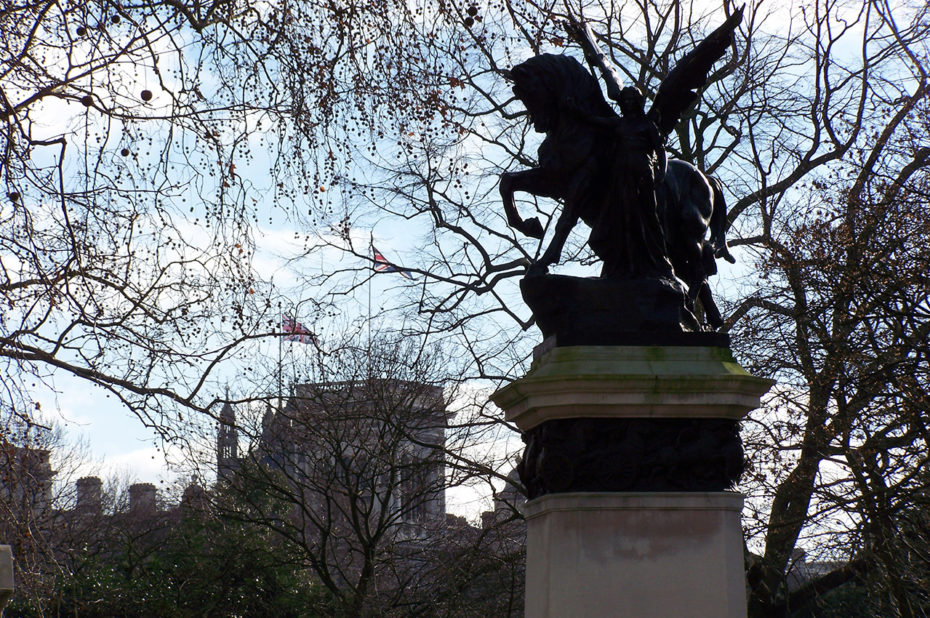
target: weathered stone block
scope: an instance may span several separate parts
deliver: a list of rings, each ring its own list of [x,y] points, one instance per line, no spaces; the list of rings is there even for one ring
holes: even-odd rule
[[[14,589],[13,568],[13,557],[10,545],[0,545],[0,615],[12,597]]]

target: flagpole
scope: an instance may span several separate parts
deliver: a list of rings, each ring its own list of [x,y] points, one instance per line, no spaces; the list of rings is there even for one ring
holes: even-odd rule
[[[369,378],[371,373],[371,356],[372,334],[371,292],[374,276],[377,272],[372,266],[368,288],[368,306],[367,310],[368,330],[367,357]],[[373,256],[375,251],[373,244],[373,232],[370,232],[370,252]]]
[[[367,317],[368,325],[368,347],[367,345],[369,359],[371,354],[372,328],[371,324],[372,320],[371,305],[371,289],[374,276],[374,271],[372,271],[371,279],[368,286],[368,313]]]
[[[278,384],[278,397],[279,413],[283,410],[282,378],[282,354],[284,334],[283,333],[279,336],[278,357],[278,374],[277,378]],[[283,314],[282,316],[282,323],[283,321]]]

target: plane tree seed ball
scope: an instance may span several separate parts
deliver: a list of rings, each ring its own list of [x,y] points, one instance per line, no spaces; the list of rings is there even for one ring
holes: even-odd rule
[[[140,96],[142,100],[147,102],[151,100],[153,97],[153,95],[151,91],[146,89],[142,91]]]

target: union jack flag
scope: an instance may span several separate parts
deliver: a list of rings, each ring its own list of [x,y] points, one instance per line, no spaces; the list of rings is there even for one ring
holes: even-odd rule
[[[396,272],[409,279],[413,279],[415,278],[412,272],[399,266],[395,265],[390,262],[372,245],[374,264],[373,269],[379,273],[387,273]]]
[[[284,314],[282,317],[282,331],[287,334],[284,340],[291,341],[295,341],[301,343],[318,345],[319,343],[315,334],[297,321],[291,316]]]

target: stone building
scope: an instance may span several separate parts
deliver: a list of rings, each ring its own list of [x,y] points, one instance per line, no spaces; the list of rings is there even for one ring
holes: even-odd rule
[[[448,417],[441,387],[398,380],[373,379],[364,381],[296,384],[279,409],[267,408],[262,421],[258,438],[248,454],[239,457],[236,413],[228,403],[222,408],[217,439],[217,470],[219,479],[227,479],[248,457],[265,467],[280,471],[289,484],[300,491],[302,506],[318,508],[338,497],[367,492],[378,502],[383,502],[403,535],[422,536],[432,527],[445,525],[444,448]]]
[[[53,501],[52,489],[55,473],[50,464],[50,451],[46,449],[15,446],[5,442],[0,447],[0,502],[11,512],[38,517],[50,511]]]

